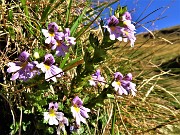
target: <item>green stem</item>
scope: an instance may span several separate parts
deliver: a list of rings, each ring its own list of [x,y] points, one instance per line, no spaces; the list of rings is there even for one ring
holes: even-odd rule
[[[113,111],[112,122],[111,131],[111,135],[114,135],[114,129],[116,118],[116,104],[114,104]]]

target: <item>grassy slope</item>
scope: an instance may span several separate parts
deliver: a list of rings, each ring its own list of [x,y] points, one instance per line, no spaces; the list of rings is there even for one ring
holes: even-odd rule
[[[106,66],[112,67],[116,70],[123,72],[123,68],[125,68],[131,72],[136,76],[138,87],[139,94],[135,100],[130,99],[130,106],[132,106],[133,102],[136,103],[136,107],[133,113],[130,113],[130,116],[125,116],[124,120],[128,120],[130,125],[129,127],[129,131],[132,131],[132,134],[176,134],[180,133],[180,116],[179,118],[180,110],[180,104],[177,103],[180,101],[180,84],[180,63],[179,59],[180,53],[180,37],[179,39],[180,31],[180,26],[173,27],[153,32],[154,37],[148,33],[144,33],[137,35],[137,40],[134,48],[130,48],[128,44],[120,42],[114,45],[111,51],[109,51],[109,58],[107,61]],[[145,98],[145,95],[150,91],[149,95]],[[137,102],[140,100],[139,105]],[[132,119],[133,116],[136,119]],[[145,107],[147,110],[144,111]],[[144,100],[146,102],[141,102]],[[168,73],[165,72],[168,71]]]

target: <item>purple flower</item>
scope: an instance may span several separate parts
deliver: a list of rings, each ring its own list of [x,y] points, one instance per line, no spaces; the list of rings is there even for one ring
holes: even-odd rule
[[[122,85],[127,91],[129,94],[131,91],[132,96],[136,96],[136,92],[137,92],[136,88],[136,84],[135,84],[131,82],[132,80],[132,74],[130,73],[128,73],[123,79],[121,82],[122,82]]]
[[[105,81],[104,77],[101,76],[99,68],[93,75],[92,73],[92,78],[93,79],[89,80],[90,85],[93,86],[98,86],[96,85],[101,86],[105,85],[106,82]]]
[[[131,41],[130,42],[131,47],[134,47],[134,43],[136,39],[137,38],[133,35],[137,32],[134,31],[136,30],[135,27],[131,22],[131,18],[132,20],[131,15],[129,12],[125,12],[122,17],[122,22],[123,20],[124,28],[123,26],[121,30],[122,36],[122,38],[124,38],[124,41],[127,42],[127,39]],[[122,40],[123,39],[120,40],[121,42]]]
[[[131,14],[129,12],[125,12],[122,16],[122,21],[131,20],[132,20]]]
[[[52,54],[47,54],[46,53],[44,62],[37,65],[36,66],[41,69],[44,74],[45,72],[45,80],[48,81],[51,79],[52,80],[55,82],[57,82],[56,77],[61,77],[63,73],[62,69],[58,68],[57,66],[53,65],[55,62],[55,60]]]
[[[60,37],[62,38],[58,38],[60,39],[55,42],[57,43],[52,46],[52,50],[55,50],[56,48],[56,55],[59,56],[65,56],[65,52],[68,52],[69,50],[69,48],[66,44],[66,43],[70,45],[72,45],[76,44],[75,39],[74,37],[68,37],[70,36],[70,32],[69,28],[66,28],[64,32],[63,34],[63,32],[59,32],[59,37]]]
[[[56,49],[56,55],[59,56],[65,56],[65,52],[68,52],[69,51],[69,47],[66,45],[63,39],[66,39],[64,37],[64,33],[60,32],[60,34],[62,38],[62,40],[58,40],[57,39],[56,44],[53,45],[51,49],[54,50]]]
[[[78,132],[79,128],[79,126],[77,124],[76,126],[74,122],[73,125],[70,126],[70,130],[71,134],[73,132]]]
[[[48,26],[48,30],[44,29],[42,29],[43,36],[44,35],[47,39],[45,41],[46,44],[56,44],[56,40],[61,40],[61,37],[59,32],[58,31],[58,25],[54,22],[50,23]]]
[[[123,38],[131,40],[130,41],[131,48],[132,47],[134,47],[134,43],[136,39],[135,34],[134,36],[135,32],[136,31],[131,31],[130,29],[126,28],[122,28],[121,30],[123,34]],[[125,40],[124,39],[124,41],[125,41]]]
[[[65,125],[68,126],[69,124],[68,120],[65,116],[64,118],[64,114],[62,112],[58,112],[60,113],[57,115],[58,122],[59,120],[59,125],[57,129],[57,135],[60,135],[60,131],[62,130],[64,134],[68,134],[67,133],[65,129]]]
[[[112,85],[117,93],[120,95],[121,95],[123,94],[128,95],[128,93],[123,87],[121,84],[121,80],[123,79],[123,75],[119,72],[116,72],[114,75],[115,80],[112,82]]]
[[[69,28],[65,28],[64,33],[65,40],[66,40],[69,45],[75,45],[76,44],[75,40],[77,39],[73,37],[70,37],[70,29]]]
[[[111,16],[108,20],[107,22],[107,26],[102,26],[106,28],[107,28],[107,29],[110,34],[110,39],[113,40],[118,39],[118,41],[121,33],[121,28],[119,25],[118,27],[119,21],[115,16]]]
[[[73,116],[76,120],[76,124],[79,126],[80,126],[80,122],[84,122],[82,123],[86,124],[86,119],[84,119],[89,117],[89,116],[87,112],[90,112],[90,109],[83,107],[83,103],[81,99],[77,96],[73,99],[73,102],[72,100],[73,106],[71,107],[71,111]]]
[[[28,52],[24,51],[19,55],[18,60],[20,61],[16,62],[9,62],[8,64],[9,68],[7,70],[8,73],[14,73],[11,78],[11,80],[16,80],[18,78],[21,80],[26,81],[31,78],[35,75],[32,71],[34,67],[34,65],[32,63],[28,62],[28,61],[30,54]]]
[[[134,97],[136,94],[135,92],[137,91],[135,87],[136,86],[135,84],[131,82],[132,78],[132,74],[130,73],[128,73],[124,78],[123,76],[120,72],[116,72],[114,75],[115,80],[113,81],[112,85],[117,93],[120,95],[124,94],[127,95],[131,92],[131,93]]]
[[[49,109],[54,109],[56,112],[58,109],[58,103],[56,101],[55,103],[51,102],[49,104],[49,108],[47,109],[51,110]]]

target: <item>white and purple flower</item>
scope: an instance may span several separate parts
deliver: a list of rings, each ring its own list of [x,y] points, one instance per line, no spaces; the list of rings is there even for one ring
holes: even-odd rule
[[[122,94],[128,95],[128,93],[123,87],[121,83],[122,78],[123,80],[123,76],[120,72],[116,72],[114,75],[114,79],[115,79],[112,83],[112,85],[117,93],[119,94],[117,95],[124,95]]]
[[[73,102],[73,106],[71,107],[71,111],[74,118],[75,118],[76,122],[77,125],[80,126],[80,122],[84,122],[82,123],[86,124],[86,118],[89,118],[88,112],[90,112],[90,109],[89,109],[85,107],[83,107],[83,103],[81,99],[77,96],[73,99],[72,104]]]
[[[104,77],[101,76],[101,73],[99,69],[93,74],[92,73],[92,78],[93,79],[89,80],[90,85],[93,86],[104,86],[106,82]]]
[[[112,40],[119,39],[121,32],[121,28],[119,25],[118,27],[119,21],[115,16],[111,16],[107,21],[107,25],[102,27],[106,28],[107,28],[107,29],[110,34],[110,39]]]
[[[134,43],[136,39],[135,35],[133,34],[137,33],[134,31],[136,30],[135,27],[131,22],[132,18],[130,13],[129,12],[125,12],[122,17],[122,22],[123,20],[124,28],[123,26],[121,30],[122,36],[122,38],[126,38],[131,41],[130,42],[131,47],[134,47]]]
[[[58,26],[55,22],[51,22],[53,23],[48,24],[48,30],[44,29],[42,29],[43,36],[44,35],[47,39],[45,41],[46,44],[56,44],[56,40],[61,40],[61,37],[59,32],[58,31]]]
[[[128,73],[123,79],[122,81],[121,79],[122,85],[127,91],[127,92],[132,94],[132,96],[136,96],[136,92],[137,92],[136,88],[136,84],[131,82],[132,80],[132,74],[130,73]]]
[[[24,51],[19,55],[18,60],[20,61],[14,62],[9,62],[8,64],[9,68],[7,70],[8,73],[14,73],[11,78],[11,80],[16,80],[18,78],[21,80],[26,81],[31,78],[35,76],[35,72],[32,72],[35,66],[33,63],[29,62],[28,62],[30,54],[28,52]]]
[[[117,95],[124,95],[122,94],[129,95],[127,94],[131,93],[133,97],[134,96],[137,94],[135,92],[137,91],[135,87],[137,86],[135,84],[131,82],[132,78],[132,74],[130,73],[128,73],[124,78],[123,76],[120,72],[116,72],[114,75],[114,79],[115,79],[112,84],[112,85],[117,93],[119,94]]]
[[[57,117],[58,121],[59,121],[59,125],[57,129],[57,135],[60,135],[61,129],[63,132],[63,134],[67,134],[66,130],[65,129],[65,125],[68,126],[69,124],[68,120],[65,116],[64,118],[64,114],[61,112],[60,112]]]
[[[63,73],[62,69],[58,68],[57,66],[53,65],[55,62],[55,60],[52,54],[47,54],[46,53],[44,62],[41,63],[37,65],[36,66],[41,69],[44,74],[45,72],[45,80],[48,81],[53,80],[51,81],[57,82],[57,81],[56,77],[60,77],[64,74]]]
[[[122,21],[130,20],[131,22],[132,19],[131,14],[129,12],[125,12],[122,16]]]
[[[59,123],[58,118],[62,115],[61,112],[57,112],[58,107],[58,103],[54,103],[52,102],[50,103],[49,104],[49,112],[44,112],[44,120],[47,121],[48,121],[49,125],[58,125]]]
[[[59,32],[59,36],[62,37],[58,39],[60,40],[56,40],[56,44],[53,45],[51,49],[54,50],[56,49],[56,55],[59,56],[65,56],[65,52],[68,52],[69,50],[69,46],[66,45],[66,43],[70,45],[74,45],[76,44],[75,39],[74,37],[70,37],[70,32],[69,28],[67,28],[63,31],[65,32]]]
[[[134,47],[134,44],[136,40],[136,38],[134,34],[135,34],[135,31],[131,31],[130,29],[126,28],[122,28],[121,30],[123,34],[122,35],[125,43],[126,41],[127,43],[127,39],[131,41],[130,42],[131,47]]]

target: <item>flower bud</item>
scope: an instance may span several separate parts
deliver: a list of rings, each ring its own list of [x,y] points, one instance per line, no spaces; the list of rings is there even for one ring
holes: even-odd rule
[[[33,58],[34,57],[36,59],[38,59],[40,57],[38,52],[34,52]]]

